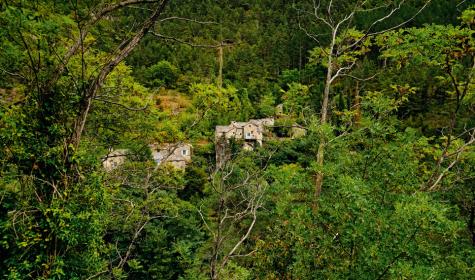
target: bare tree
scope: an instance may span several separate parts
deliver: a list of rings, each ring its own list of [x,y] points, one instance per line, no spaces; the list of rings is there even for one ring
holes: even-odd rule
[[[121,226],[117,227],[113,224],[112,228],[120,233],[111,240],[111,244],[115,251],[115,257],[111,257],[108,265],[106,269],[91,276],[86,279],[94,279],[108,273],[113,276],[115,270],[121,270],[126,266],[127,262],[134,258],[135,252],[141,238],[146,235],[147,229],[153,221],[157,220],[176,219],[179,215],[177,211],[168,209],[166,205],[159,203],[161,197],[160,190],[175,189],[180,188],[179,182],[175,183],[163,179],[174,175],[174,170],[163,168],[158,170],[156,165],[150,162],[145,163],[135,163],[127,164],[108,174],[108,178],[107,183],[112,185],[119,184],[121,188],[139,194],[136,196],[125,196],[119,192],[113,194],[111,197],[114,202],[114,208],[111,212],[114,223]],[[125,240],[119,245],[119,240]]]
[[[440,183],[447,174],[460,160],[463,154],[469,147],[475,143],[475,127],[466,130],[454,138],[454,131],[458,122],[459,114],[464,99],[473,85],[473,80],[475,76],[475,56],[470,56],[471,66],[467,71],[465,82],[463,79],[458,79],[454,73],[453,67],[449,61],[447,60],[444,66],[452,86],[455,92],[455,105],[450,116],[450,122],[447,133],[445,142],[442,149],[442,153],[436,163],[436,168],[423,188],[432,191],[437,190]],[[458,139],[465,139],[466,139],[462,145],[453,151],[454,141]],[[443,165],[447,160],[451,160],[447,167],[443,170]]]
[[[238,166],[239,159],[234,159],[227,162],[211,176],[211,184],[213,191],[217,196],[216,204],[213,211],[210,215],[206,215],[200,208],[199,213],[203,221],[206,228],[210,233],[212,237],[210,260],[210,278],[214,280],[222,277],[223,271],[231,259],[241,257],[250,256],[254,251],[242,252],[246,241],[249,239],[257,221],[257,216],[259,209],[263,207],[264,197],[267,187],[267,183],[264,178],[264,174],[263,170],[251,170]]]
[[[402,27],[411,21],[429,5],[432,0],[424,0],[421,7],[410,17],[392,26],[381,29],[379,25],[394,16],[408,1],[404,0],[396,1],[391,1],[379,6],[375,6],[366,0],[359,0],[350,2],[341,0],[313,0],[311,10],[305,9],[298,9],[299,17],[299,26],[307,36],[316,42],[319,47],[319,58],[326,69],[326,77],[324,83],[323,97],[319,121],[321,125],[329,124],[329,109],[330,97],[333,85],[339,78],[347,76],[361,80],[365,79],[352,76],[349,72],[354,68],[360,56],[365,52],[364,46],[371,37]],[[325,136],[321,135],[319,141],[319,145],[316,156],[316,160],[318,169],[315,178],[314,209],[317,205],[316,201],[321,194],[324,175],[323,171],[325,150],[327,143]],[[362,31],[356,33],[354,21],[356,16],[366,13],[382,12],[383,15],[372,22]],[[310,23],[319,30],[324,30],[320,33],[311,31],[310,26],[303,26],[302,19],[310,19]]]

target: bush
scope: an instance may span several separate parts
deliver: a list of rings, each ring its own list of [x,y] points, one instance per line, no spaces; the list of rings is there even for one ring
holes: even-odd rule
[[[154,88],[158,88],[162,86],[169,88],[174,88],[179,77],[179,69],[175,66],[169,62],[164,60],[153,65],[146,70],[145,74],[146,80],[146,84],[150,87]]]

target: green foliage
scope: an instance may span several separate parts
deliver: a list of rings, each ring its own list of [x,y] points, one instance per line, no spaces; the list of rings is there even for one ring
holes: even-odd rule
[[[276,108],[276,103],[275,97],[271,94],[266,94],[261,97],[259,104],[259,116],[262,117],[274,116]]]
[[[460,234],[465,231],[461,220],[452,220],[458,209],[446,202],[440,202],[430,194],[418,191],[428,178],[419,172],[425,161],[419,155],[420,150],[432,148],[430,144],[414,130],[408,129],[403,132],[396,132],[398,123],[390,114],[373,120],[372,112],[386,112],[395,110],[392,103],[370,95],[365,100],[367,116],[363,126],[341,138],[330,139],[331,147],[325,167],[326,181],[324,193],[319,201],[319,210],[315,217],[310,206],[308,193],[312,191],[311,179],[306,171],[296,164],[277,166],[270,169],[272,181],[269,208],[274,209],[274,214],[270,216],[258,243],[254,271],[261,278],[271,279],[292,278],[308,279],[323,278],[335,279],[348,278],[396,278],[400,277],[421,278],[430,275],[437,279],[443,279],[449,275],[458,279],[465,279],[472,271],[470,265],[473,253],[464,261],[455,263],[451,260],[464,260],[466,251],[462,253],[454,247],[468,245]]]
[[[195,206],[177,197],[177,192],[181,190],[185,184],[184,175],[181,171],[166,166],[156,169],[152,162],[130,162],[109,174],[108,182],[109,184],[108,191],[112,196],[114,203],[110,212],[112,216],[108,220],[107,231],[105,235],[109,257],[114,260],[118,253],[121,258],[114,262],[112,266],[117,267],[117,273],[122,273],[130,278],[171,279],[181,275],[194,264],[195,253],[198,247],[203,241],[203,234],[200,229],[200,223]],[[128,256],[126,263],[119,261]],[[131,172],[136,169],[141,172]],[[133,254],[129,256],[132,250]]]
[[[354,18],[346,31],[337,35],[334,68],[353,67],[332,82],[328,123],[320,124],[320,111],[328,58],[327,26],[310,24],[307,31],[322,33],[320,47],[300,28],[313,13],[313,1],[171,1],[151,31],[178,38],[167,40],[148,34],[127,59],[113,67],[88,106],[86,95],[103,66],[129,43],[142,19],[148,18],[155,1],[117,8],[99,20],[94,16],[104,8],[109,8],[120,1],[11,1],[0,2],[0,221],[0,279],[338,279],[473,279],[475,258],[475,154],[473,138],[475,98],[474,81],[474,10],[466,3],[436,0],[408,25],[372,37],[361,32],[386,13],[397,1],[364,1],[367,11]],[[275,126],[267,132],[262,146],[255,145],[252,151],[243,149],[243,140],[228,141],[229,161],[216,167],[214,128],[218,125],[275,115],[277,104],[283,104],[284,114],[276,115]],[[149,145],[176,142],[193,143],[192,162],[182,171],[167,165],[156,166]],[[374,26],[375,33],[411,17],[423,1],[407,1],[402,9]],[[126,160],[110,172],[102,167],[105,154],[118,149],[127,150]],[[216,48],[196,48],[189,45],[215,46],[224,41],[223,87],[215,86],[219,69]],[[331,11],[338,20],[353,7],[354,1],[327,1],[321,1],[323,6],[335,5]],[[306,135],[294,140],[289,137],[292,126],[297,123],[305,129]],[[315,197],[315,172],[325,174],[321,194]],[[88,31],[75,54],[63,59],[82,32]],[[85,107],[88,111],[78,142],[73,141]],[[317,164],[316,155],[322,141],[325,146],[325,164]]]
[[[463,11],[461,17],[460,15],[461,22],[471,27],[475,24],[475,7],[473,6]]]
[[[98,253],[102,250],[104,226],[101,222],[104,218],[104,211],[109,203],[108,195],[104,192],[97,174],[93,174],[89,179],[76,186],[72,186],[68,191],[58,192],[50,203],[38,203],[35,198],[34,182],[39,179],[32,176],[23,178],[22,183],[23,190],[15,188],[3,194],[11,197],[10,204],[5,205],[11,210],[2,216],[3,231],[1,247],[9,252],[3,262],[7,269],[2,271],[2,277],[14,279],[24,279],[28,275],[33,275],[37,279],[56,279],[64,277],[72,279],[79,279],[83,272],[98,270],[103,265]],[[54,259],[51,254],[58,255]]]
[[[233,120],[243,120],[249,118],[253,109],[249,99],[245,91],[238,91],[235,87],[231,86],[220,89],[213,85],[209,84],[194,84],[190,89],[192,97],[193,107],[199,112],[203,112],[206,117],[206,122],[203,122],[203,130],[213,131],[215,125],[229,123]]]
[[[153,88],[158,88],[162,86],[169,88],[174,88],[178,79],[179,75],[179,69],[167,61],[161,61],[151,66],[146,70],[145,75],[146,81],[145,79],[147,85]]]
[[[336,38],[335,43],[341,45],[341,48],[349,48],[340,55],[336,56],[332,64],[334,64],[336,68],[341,67],[346,67],[346,65],[357,62],[357,60],[367,53],[371,51],[370,47],[372,44],[371,40],[365,39],[365,35],[363,32],[353,29],[349,29],[344,33],[340,37]],[[310,63],[320,64],[326,67],[328,66],[328,62],[326,58],[330,52],[329,48],[318,47],[310,51]],[[352,45],[358,41],[362,41],[362,43],[355,46]]]
[[[308,86],[303,85],[298,83],[293,83],[288,85],[288,91],[283,91],[281,99],[283,100],[284,112],[289,115],[294,116],[300,116],[303,112],[304,109],[308,109],[310,100],[310,95]]]
[[[410,64],[424,64],[429,66],[436,65],[444,65],[448,62],[451,66],[466,57],[473,53],[473,30],[456,26],[449,26],[429,25],[424,28],[414,28],[401,30],[381,35],[377,40],[380,45],[388,49],[383,52],[382,57],[397,60],[400,66],[408,62],[408,59],[411,58]]]

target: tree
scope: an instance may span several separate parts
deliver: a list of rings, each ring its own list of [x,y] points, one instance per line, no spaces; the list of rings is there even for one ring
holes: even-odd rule
[[[431,1],[423,1],[422,7],[418,9],[416,13],[409,18],[391,27],[381,29],[379,25],[399,11],[406,1],[383,3],[370,3],[367,1],[356,1],[356,3],[344,1],[320,1],[313,1],[313,7],[309,10],[299,10],[299,13],[306,17],[310,16],[312,20],[317,27],[322,27],[324,31],[320,33],[314,33],[308,28],[301,27],[304,32],[320,46],[314,49],[311,55],[313,60],[317,63],[321,63],[326,69],[326,77],[324,83],[323,97],[320,114],[320,124],[325,127],[329,122],[329,110],[330,94],[334,83],[341,77],[348,76],[353,76],[349,73],[355,66],[359,58],[370,50],[370,38],[374,36],[403,26],[412,20],[424,9],[428,6]],[[323,179],[323,175],[324,151],[327,144],[324,135],[319,140],[319,146],[316,157],[317,169],[315,180],[315,200],[319,197],[322,189]],[[355,18],[362,13],[366,13],[381,9],[382,7],[390,11],[372,22],[367,26],[362,27],[362,31],[356,31]],[[324,36],[328,30],[330,36],[322,40],[320,37]]]
[[[6,32],[12,43],[1,42],[16,51],[9,54],[22,56],[11,58],[26,62],[12,76],[12,82],[23,85],[22,93],[23,97],[17,104],[10,104],[1,123],[2,154],[9,162],[1,168],[12,179],[7,190],[15,199],[15,204],[7,218],[9,258],[5,260],[9,268],[2,276],[15,278],[32,277],[43,279],[63,277],[77,278],[98,270],[104,264],[100,258],[102,229],[99,222],[108,203],[99,175],[95,172],[95,163],[85,156],[80,145],[84,130],[94,101],[108,76],[128,56],[157,21],[167,5],[168,0],[126,0],[107,4],[93,1],[94,7],[90,13],[88,4],[57,4],[50,2],[33,3],[13,2],[2,5],[2,19],[6,24]],[[132,5],[143,5],[150,8],[150,12],[133,34],[127,36],[115,51],[107,55],[90,49],[94,41],[92,34],[107,17]],[[11,134],[15,129],[19,133]],[[96,61],[89,61],[93,56]]]
[[[183,189],[185,177],[182,170],[178,170],[166,165],[157,167],[152,160],[139,161],[131,159],[128,162],[107,174],[106,183],[113,203],[107,221],[107,230],[105,234],[107,258],[110,260],[107,268],[95,275],[98,279],[102,275],[110,274],[118,278],[122,276],[132,279],[142,278],[157,279],[174,279],[178,276],[184,275],[186,271],[193,268],[196,253],[201,243],[205,241],[204,233],[201,229],[201,222],[196,207],[189,202],[179,199],[177,193]]]
[[[378,41],[383,49],[382,58],[390,59],[400,67],[407,63],[413,65],[430,67],[436,69],[438,76],[436,76],[440,86],[446,88],[446,93],[450,100],[447,104],[450,115],[447,127],[442,128],[444,141],[441,153],[438,157],[436,167],[427,184],[426,188],[432,191],[436,190],[445,175],[459,160],[465,150],[475,142],[473,131],[475,127],[465,127],[459,123],[459,119],[464,116],[464,104],[474,80],[475,72],[475,54],[473,50],[475,44],[473,39],[474,29],[458,27],[432,25],[422,28],[405,29],[391,32],[385,35],[380,35]],[[461,17],[465,20],[466,25],[473,20],[473,15],[469,16],[472,10],[466,10]],[[449,163],[445,170],[442,167],[448,159]],[[417,51],[417,59],[409,60]],[[457,142],[457,138],[465,139],[462,143]],[[454,135],[459,134],[463,136]]]
[[[270,183],[264,208],[269,210],[260,216],[260,232],[253,261],[253,272],[256,278],[271,279],[340,279],[353,278],[364,279],[421,278],[431,276],[442,279],[449,277],[464,279],[473,272],[471,265],[474,255],[470,246],[455,205],[429,192],[421,191],[421,187],[431,174],[424,171],[427,161],[420,151],[431,151],[434,147],[428,138],[411,128],[400,130],[402,121],[398,120],[396,112],[404,104],[410,102],[408,97],[402,99],[396,95],[391,96],[385,92],[371,92],[362,97],[362,118],[360,127],[347,132],[343,137],[332,138],[332,149],[328,150],[326,164],[328,186],[319,203],[319,211],[315,214],[309,203],[308,192],[314,187],[311,178],[312,174],[297,164],[285,164],[272,166],[267,170]],[[304,154],[309,150],[301,149],[299,153]]]
[[[179,76],[178,68],[173,65],[167,61],[161,61],[148,68],[146,72],[147,84],[152,87],[157,88],[161,86],[165,86],[169,88],[174,86]]]
[[[248,241],[251,237],[251,234],[256,226],[259,211],[263,205],[267,188],[267,184],[260,166],[255,166],[249,157],[244,153],[240,153],[239,155],[223,164],[212,176],[210,184],[210,197],[206,200],[212,204],[207,207],[209,213],[203,212],[200,208],[200,214],[207,229],[211,236],[211,242],[209,250],[210,279],[223,279],[232,276],[231,263],[241,257],[251,256],[252,252],[246,251]],[[234,277],[244,277],[238,275]]]

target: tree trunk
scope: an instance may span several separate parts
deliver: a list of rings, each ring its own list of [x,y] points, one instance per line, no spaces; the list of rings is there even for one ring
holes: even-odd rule
[[[123,61],[138,44],[141,40],[154,25],[163,11],[169,0],[162,0],[153,13],[143,24],[140,30],[128,42],[125,47],[118,52],[101,70],[84,95],[80,111],[74,125],[74,132],[69,141],[76,149],[79,145],[80,141],[90,109],[92,101],[98,91],[102,86],[103,82],[119,63]]]
[[[224,62],[223,53],[223,43],[221,42],[219,47],[218,48],[218,61],[219,65],[218,80],[217,82],[219,91],[221,92],[222,87],[223,83],[223,60]]]
[[[327,123],[329,98],[332,80],[333,72],[333,65],[332,67],[333,59],[334,43],[332,43],[328,57],[327,73],[322,104],[321,111],[321,116],[320,123],[322,126]],[[326,143],[325,135],[321,134],[320,136],[318,149],[316,159],[318,170],[315,179],[314,207],[316,210],[317,206],[317,201],[321,194],[324,174],[323,173],[324,155],[324,151]]]
[[[361,97],[359,93],[360,89],[359,88],[359,81],[356,82],[355,97],[355,110],[356,112],[354,118],[354,123],[355,127],[359,127],[359,126],[361,122]]]

